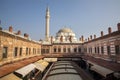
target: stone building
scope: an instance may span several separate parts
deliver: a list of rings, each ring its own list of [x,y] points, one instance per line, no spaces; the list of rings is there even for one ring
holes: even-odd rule
[[[83,77],[83,80],[89,79],[90,80],[94,80],[88,78],[87,74],[94,75],[91,77],[97,77],[93,79],[96,80],[119,80],[120,78],[120,50],[120,23],[117,24],[118,30],[113,32],[111,28],[109,26],[108,30],[108,34],[104,34],[102,30],[101,32],[101,36],[97,38],[96,35],[92,36],[91,34],[88,40],[84,40],[84,36],[81,36],[79,40],[77,39],[75,34],[72,30],[72,29],[65,27],[61,29],[57,32],[55,37],[49,35],[49,31],[50,25],[49,27],[50,15],[50,11],[48,7],[46,10],[46,17],[45,15],[46,20],[45,39],[46,40],[37,41],[31,40],[28,34],[26,32],[22,37],[20,29],[18,32],[14,32],[12,26],[9,27],[9,30],[2,30],[2,27],[0,27],[0,74],[0,78],[3,79],[7,76],[13,75],[15,71],[21,73],[21,68],[24,76],[24,70],[27,70],[29,66],[29,68],[33,67],[34,68],[25,72],[27,72],[24,80],[30,80],[31,78],[30,74],[34,72],[36,67],[38,70],[34,76],[34,77],[38,77],[35,75],[38,75],[38,71],[42,77],[38,76],[40,78],[42,78],[37,80],[44,80],[44,78],[49,78],[43,76],[47,74],[51,76],[48,71],[52,71],[56,72],[57,69],[62,69],[66,68],[63,71],[59,70],[61,72],[54,75],[51,75],[55,77],[57,74],[64,74],[60,78],[64,76],[69,73],[69,77],[73,77],[73,75],[71,76],[70,74],[76,74]],[[68,71],[70,69],[77,69],[75,70],[79,73],[70,73],[71,71],[72,70]],[[57,66],[61,66],[61,67],[53,69],[55,67],[55,63]],[[6,80],[10,79],[8,77],[5,80]],[[64,78],[68,80],[65,76]],[[12,76],[11,80],[14,77]],[[19,77],[21,76],[16,75]],[[53,80],[52,77],[51,80]],[[73,67],[68,67],[71,66]],[[22,69],[25,68],[27,69]],[[85,73],[88,72],[90,73]],[[17,79],[20,80],[22,79]]]
[[[29,35],[26,33],[25,32],[24,36],[21,35],[21,31],[19,30],[18,32],[14,32],[12,26],[11,27],[10,25],[9,30],[2,30],[1,28],[0,33],[0,65],[16,61],[31,57],[41,55],[41,43],[30,39]]]
[[[118,30],[113,32],[112,31],[111,27],[108,28],[108,34],[104,35],[102,30],[101,32],[101,36],[97,38],[95,36],[93,40],[91,35],[90,39],[89,37],[88,40],[89,41],[87,41],[83,44],[84,46],[84,53],[87,55],[92,56],[98,58],[99,58],[110,61],[120,62],[120,23],[117,24]]]
[[[81,41],[77,40],[76,36],[75,38],[75,33],[72,33],[74,32],[70,29],[68,28],[64,28],[62,29],[61,29],[57,32],[56,37],[51,37],[51,40],[47,41],[43,41],[42,44],[42,54],[50,53],[51,54],[55,54],[64,53],[62,54],[69,53],[67,54],[76,53],[83,53],[83,46]]]
[[[74,32],[69,28],[65,27],[61,29],[57,32],[55,37],[53,36],[50,37],[49,32],[50,11],[48,7],[46,10],[46,25],[45,40],[39,41],[40,42],[36,41],[30,39],[28,34],[26,32],[23,37],[21,34],[21,33],[20,29],[18,32],[14,32],[12,26],[10,26],[8,31],[6,30],[2,30],[2,28],[0,28],[0,53],[1,51],[0,58],[0,64],[2,64],[18,60],[34,56],[48,54],[62,54],[60,55],[67,54],[65,55],[73,54],[71,55],[79,54],[83,54],[106,60],[118,62],[120,62],[120,28],[120,24],[119,22],[117,26],[119,30],[112,32],[112,30],[109,26],[108,30],[108,34],[104,35],[102,30],[101,32],[101,36],[97,38],[95,34],[93,39],[92,34],[88,40],[84,40],[84,36],[80,36],[82,37],[78,40],[76,37]]]

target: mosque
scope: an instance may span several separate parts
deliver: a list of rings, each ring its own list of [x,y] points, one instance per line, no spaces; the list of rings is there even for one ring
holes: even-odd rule
[[[49,31],[50,27],[50,11],[48,7],[47,6],[45,20],[46,18],[45,35],[45,39],[39,41],[31,40],[30,36],[26,32],[22,37],[22,31],[20,30],[16,31],[15,32],[13,27],[11,25],[8,30],[4,30],[1,25],[0,28],[0,80],[120,80],[120,23],[117,24],[117,29],[116,31],[112,31],[111,27],[108,28],[108,34],[104,34],[103,30],[100,33],[100,37],[96,37],[96,35],[91,35],[86,40],[83,35],[78,39],[76,37],[75,33],[69,28],[65,27],[57,31],[56,36],[51,36]]]
[[[69,28],[65,27],[61,29],[57,32],[55,37],[48,35],[50,34],[49,31],[49,27],[50,29],[49,25],[50,17],[50,12],[48,7],[46,10],[46,18],[45,16],[46,20],[46,28],[45,32],[46,30],[45,35],[45,40],[44,40],[40,43],[42,43],[42,50],[41,50],[43,54],[49,53],[53,54],[51,53],[57,53],[57,54],[61,53],[65,54],[63,53],[70,53],[68,54],[73,53],[82,53],[83,49],[82,51],[83,47],[82,45],[83,41],[83,36],[81,41],[77,39],[75,33]]]
[[[70,42],[74,43],[78,43],[76,36],[75,38],[75,33],[69,28],[62,28],[64,29],[60,29],[56,34],[56,37],[54,38],[53,36],[52,39],[51,39],[53,43],[62,43],[60,42],[65,43],[72,43]],[[50,41],[49,28],[50,14],[49,8],[47,8],[46,11],[46,31],[45,29],[46,32],[45,33],[46,41]]]

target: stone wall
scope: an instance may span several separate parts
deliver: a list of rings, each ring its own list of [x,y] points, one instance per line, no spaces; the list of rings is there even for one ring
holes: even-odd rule
[[[80,43],[54,43],[50,45],[42,45],[42,54],[49,54],[47,53],[52,54],[64,54],[62,53],[66,54],[65,53],[71,54],[69,53],[83,53],[83,45]]]
[[[109,26],[108,30],[108,34],[104,35],[103,34],[103,30],[100,37],[86,41],[84,44],[84,53],[87,55],[93,56],[97,58],[101,58],[102,59],[111,61],[120,62],[120,32],[119,27],[117,31],[112,32],[112,30]]]
[[[19,34],[14,33],[11,29],[9,31],[5,30],[0,30],[0,65],[2,65],[8,63],[9,63],[20,60],[27,58],[36,56],[41,55],[41,43],[40,43],[36,41],[31,40],[29,37],[30,36],[23,36]]]

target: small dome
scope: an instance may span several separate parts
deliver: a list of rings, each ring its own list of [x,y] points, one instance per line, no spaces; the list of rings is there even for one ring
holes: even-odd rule
[[[62,29],[61,29],[57,32],[60,33],[73,33],[73,31],[69,28],[64,28]]]

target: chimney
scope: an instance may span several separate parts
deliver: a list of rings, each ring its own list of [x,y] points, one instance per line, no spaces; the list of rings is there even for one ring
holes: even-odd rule
[[[13,27],[11,25],[9,28],[9,32],[13,32]]]
[[[90,39],[92,40],[92,35],[90,35]]]
[[[84,41],[84,36],[82,34],[81,39],[83,43]]]
[[[109,27],[108,29],[108,33],[109,35],[112,31],[111,27]]]
[[[26,33],[24,33],[24,37],[28,38],[30,36]]]
[[[101,33],[101,37],[104,35],[102,30]]]
[[[80,37],[79,40],[80,41],[82,41]]]
[[[96,35],[94,35],[94,39],[96,39]]]
[[[21,31],[19,30],[18,29],[17,35],[21,35]]]
[[[88,40],[89,42],[89,38],[88,36]]]
[[[85,42],[87,42],[87,39],[85,39]]]
[[[119,32],[120,30],[120,23],[117,24],[118,30]]]
[[[0,30],[2,30],[2,27],[0,27]]]
[[[0,19],[0,30],[2,30],[1,21]]]

